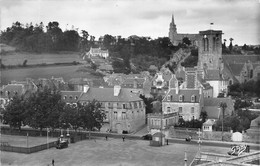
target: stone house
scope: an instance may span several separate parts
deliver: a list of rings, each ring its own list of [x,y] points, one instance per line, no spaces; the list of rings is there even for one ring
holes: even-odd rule
[[[120,86],[114,86],[114,88],[96,88],[85,86],[83,94],[79,96],[78,101],[83,104],[89,102],[93,100],[97,100],[102,104],[102,108],[105,112],[106,116],[105,122],[109,124],[108,130],[112,132],[123,133],[121,132],[125,131],[129,133],[136,131],[145,124],[145,112],[146,112],[144,103],[142,99],[126,90]]]
[[[163,113],[178,113],[179,117],[179,118],[183,118],[185,120],[199,119],[201,110],[203,106],[203,98],[202,88],[198,89],[179,89],[179,87],[174,88],[176,89],[171,89],[166,95],[162,102],[162,109]]]
[[[103,50],[100,48],[93,48],[91,47],[89,51],[90,52],[85,53],[87,54],[83,57],[84,60],[87,56],[89,58],[97,56],[104,58],[107,58],[109,55],[109,51],[107,50]]]

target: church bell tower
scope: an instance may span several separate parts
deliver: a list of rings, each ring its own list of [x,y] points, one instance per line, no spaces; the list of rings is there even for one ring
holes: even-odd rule
[[[200,31],[199,34],[199,38],[198,63],[198,68],[202,69],[211,70],[219,70],[221,69],[222,59],[222,31],[220,30],[208,30],[206,31]]]

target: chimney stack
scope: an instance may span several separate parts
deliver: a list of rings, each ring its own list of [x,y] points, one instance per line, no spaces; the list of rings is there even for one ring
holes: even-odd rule
[[[83,88],[83,92],[86,93],[87,93],[88,89],[89,91],[89,86],[88,85],[84,85]]]
[[[119,85],[115,85],[114,88],[114,96],[119,96],[120,90],[121,90],[121,86]]]

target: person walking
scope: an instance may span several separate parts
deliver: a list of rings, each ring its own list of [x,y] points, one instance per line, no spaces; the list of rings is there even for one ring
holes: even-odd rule
[[[55,162],[53,158],[52,160],[52,166],[54,166],[54,162]]]
[[[125,136],[122,137],[124,143],[125,140]]]
[[[108,137],[109,136],[105,136],[107,142]]]

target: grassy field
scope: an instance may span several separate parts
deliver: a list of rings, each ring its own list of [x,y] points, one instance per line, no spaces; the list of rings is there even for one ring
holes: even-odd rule
[[[3,135],[2,133],[1,138],[1,142],[6,142],[10,145],[12,146],[23,147],[27,147],[27,137],[25,136],[19,136],[7,135]],[[32,137],[28,136],[28,147],[31,147],[47,143],[47,137]],[[48,137],[48,141],[51,142],[58,140],[56,139],[58,138]]]
[[[50,66],[46,67],[28,68],[10,69],[1,71],[0,75],[1,77],[1,85],[5,85],[9,83],[13,80],[19,81],[23,81],[27,78],[31,78],[35,79],[42,78],[51,78],[52,76],[57,77],[62,77],[66,81],[70,80],[72,78],[81,78],[79,77],[86,78],[101,78],[93,75],[88,72],[84,71],[77,71],[84,66],[80,65],[75,66]]]
[[[66,63],[75,61],[78,62],[83,62],[82,58],[80,58],[79,53],[59,53],[55,54],[45,53],[40,54],[32,53],[28,53],[12,52],[1,56],[2,62],[3,64],[7,66],[10,65],[22,65],[25,59],[26,61],[27,59],[27,65],[41,64],[46,63],[46,64],[57,63]]]
[[[36,166],[43,166],[50,165],[53,158],[55,161],[55,166],[86,166],[84,165],[93,166],[115,166],[177,166],[184,165],[184,151],[188,152],[187,153],[188,164],[191,163],[196,154],[198,150],[198,145],[189,145],[172,143],[169,145],[161,147],[155,147],[149,146],[149,141],[137,140],[132,140],[126,139],[124,143],[121,139],[117,139],[109,138],[107,142],[104,138],[98,138],[94,140],[87,140],[75,143],[76,144],[69,144],[68,148],[60,150],[53,148],[35,153],[31,154],[22,154],[6,152],[2,152],[1,157],[1,164],[3,165]],[[229,150],[229,148],[217,147],[212,147],[202,146],[202,151],[205,152],[224,154]]]

